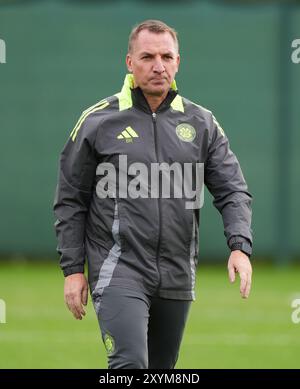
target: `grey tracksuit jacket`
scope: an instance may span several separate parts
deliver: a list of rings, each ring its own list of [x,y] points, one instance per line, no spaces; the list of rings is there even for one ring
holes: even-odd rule
[[[165,298],[188,300],[194,299],[195,270],[198,256],[198,231],[199,209],[185,209],[186,198],[122,197],[112,190],[110,197],[102,198],[97,190],[99,184],[107,174],[98,164],[106,163],[115,168],[118,174],[123,167],[119,165],[119,155],[126,156],[128,166],[135,162],[141,162],[148,167],[154,163],[204,163],[204,182],[214,198],[214,204],[222,215],[227,243],[233,237],[252,243],[251,224],[251,198],[237,159],[229,147],[228,139],[211,112],[179,95],[174,81],[167,97],[153,115],[140,88],[133,88],[133,75],[127,75],[121,92],[102,101],[83,112],[61,154],[58,181],[54,203],[54,210],[57,220],[55,225],[58,242],[58,251],[61,255],[60,264],[65,276],[84,271],[84,264],[87,257],[89,285],[93,296],[101,295],[105,286],[114,285],[129,288]],[[135,177],[127,169],[128,183]],[[116,173],[116,188],[118,189],[118,177]]]

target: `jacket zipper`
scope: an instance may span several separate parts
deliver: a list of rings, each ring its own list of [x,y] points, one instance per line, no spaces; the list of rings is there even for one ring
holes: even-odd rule
[[[159,286],[161,282],[161,276],[159,266],[159,253],[160,247],[161,227],[161,204],[160,193],[161,192],[159,192],[158,203],[158,220],[159,218],[158,225],[158,233],[159,231],[158,239],[156,255],[157,265],[159,276]],[[157,135],[157,114],[153,112],[152,114],[152,118],[154,130],[155,150],[156,158],[158,164],[159,162],[158,154]],[[160,181],[159,184],[159,191],[160,191],[160,185]]]

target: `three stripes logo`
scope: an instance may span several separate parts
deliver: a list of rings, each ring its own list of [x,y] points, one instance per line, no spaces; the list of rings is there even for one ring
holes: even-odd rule
[[[133,142],[133,138],[138,138],[139,136],[133,128],[129,126],[127,128],[120,133],[117,137],[117,139],[122,139],[126,141],[126,143],[128,143]]]

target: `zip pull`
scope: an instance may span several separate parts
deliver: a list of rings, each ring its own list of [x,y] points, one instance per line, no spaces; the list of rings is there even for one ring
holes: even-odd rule
[[[154,122],[156,121],[156,117],[158,115],[154,112],[153,111],[152,116]]]

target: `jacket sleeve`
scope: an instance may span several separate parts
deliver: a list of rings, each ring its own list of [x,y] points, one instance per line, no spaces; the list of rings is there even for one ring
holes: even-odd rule
[[[54,212],[56,217],[55,228],[58,241],[57,251],[60,255],[60,266],[65,276],[76,273],[84,273],[85,253],[84,241],[85,235],[85,224],[91,198],[93,183],[95,178],[96,164],[96,157],[94,147],[97,127],[95,122],[89,116],[75,133],[73,131],[60,156],[58,178],[54,202]]]
[[[241,241],[246,240],[252,245],[252,239],[251,220],[252,212],[251,208],[252,198],[250,194],[238,161],[235,155],[230,149],[229,141],[220,125],[216,120],[212,114],[210,120],[210,127],[211,131],[207,159],[204,167],[205,171],[204,175],[206,186],[214,198],[213,204],[222,215],[224,227],[224,233],[226,237],[228,246],[232,237],[239,237]]]

